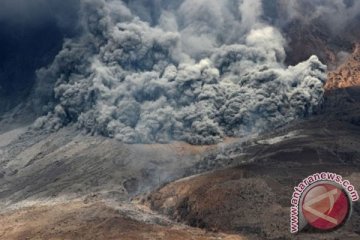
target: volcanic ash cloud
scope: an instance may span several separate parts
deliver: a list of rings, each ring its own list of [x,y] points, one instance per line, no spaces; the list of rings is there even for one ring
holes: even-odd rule
[[[169,1],[166,5],[158,0],[157,17],[150,21],[148,16],[142,16],[141,0],[135,8],[120,1],[87,1],[81,2],[81,23],[83,31],[81,36],[66,40],[62,50],[51,65],[37,71],[38,81],[33,102],[47,115],[38,119],[35,124],[38,128],[55,130],[73,122],[91,134],[99,134],[110,137],[129,143],[167,142],[173,140],[181,140],[196,144],[209,144],[218,142],[225,136],[238,136],[281,126],[293,120],[311,114],[322,99],[326,68],[315,56],[295,66],[285,66],[285,41],[279,30],[258,20],[261,13],[261,1],[197,1],[192,6],[189,1],[184,1],[179,4]],[[255,12],[245,14],[250,9]]]

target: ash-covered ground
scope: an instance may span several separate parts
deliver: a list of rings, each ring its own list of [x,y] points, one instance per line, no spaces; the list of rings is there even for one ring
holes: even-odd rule
[[[349,179],[356,188],[360,188],[359,141],[360,130],[359,123],[360,108],[358,104],[360,89],[350,88],[327,93],[324,105],[318,115],[266,134],[245,139],[228,139],[222,144],[207,146],[195,146],[179,142],[168,144],[125,144],[113,139],[82,134],[69,127],[54,133],[42,134],[24,129],[18,129],[2,134],[0,193],[2,213],[0,219],[5,225],[1,229],[0,239],[44,238],[48,239],[65,238],[74,239],[82,235],[86,239],[259,239],[359,239],[359,204],[355,203],[351,218],[342,229],[325,234],[305,233],[295,236],[289,234],[289,208],[293,187],[305,177],[318,171],[329,171],[338,173]],[[93,223],[97,233],[87,230]],[[127,226],[120,234],[118,226]],[[204,229],[212,233],[203,232],[197,228]],[[191,225],[191,229],[181,224]]]
[[[224,239],[228,240],[253,239],[359,239],[359,204],[355,204],[351,219],[343,228],[328,234],[307,233],[295,236],[289,235],[289,211],[292,189],[303,178],[317,171],[334,171],[350,179],[356,188],[360,188],[359,156],[360,116],[358,79],[359,71],[358,29],[360,3],[351,0],[311,1],[255,0],[196,1],[90,0],[63,1],[51,0],[4,0],[0,14],[0,239]]]

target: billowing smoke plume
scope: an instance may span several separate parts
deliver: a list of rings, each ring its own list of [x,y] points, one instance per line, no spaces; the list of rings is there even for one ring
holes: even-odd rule
[[[306,22],[311,23],[315,20],[321,20],[332,29],[334,33],[338,33],[345,30],[348,25],[355,21],[360,15],[360,1],[354,0],[300,0],[302,1],[294,0],[278,0],[283,2],[283,6],[286,6],[284,13],[286,13],[288,21],[296,18]]]
[[[128,143],[143,142],[167,142],[171,140],[182,140],[197,144],[208,144],[218,142],[225,136],[237,136],[283,125],[295,119],[311,114],[322,99],[326,67],[314,56],[307,61],[291,67],[284,66],[285,54],[285,41],[280,31],[261,20],[263,13],[262,2],[258,0],[190,1],[150,1],[157,7],[149,7],[149,1],[82,0],[80,9],[83,34],[77,38],[66,40],[62,50],[51,65],[38,71],[35,105],[50,113],[36,121],[36,126],[51,129],[57,129],[69,123],[76,123],[81,129],[85,129],[90,133],[112,137]],[[49,102],[45,107],[43,102]]]

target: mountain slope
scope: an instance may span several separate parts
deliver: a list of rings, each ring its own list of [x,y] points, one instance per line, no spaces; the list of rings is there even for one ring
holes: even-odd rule
[[[354,52],[346,59],[344,63],[339,66],[337,70],[329,72],[328,75],[328,80],[325,86],[326,90],[332,90],[341,88],[345,88],[355,86],[359,86],[360,84],[360,44],[358,43],[355,47]]]

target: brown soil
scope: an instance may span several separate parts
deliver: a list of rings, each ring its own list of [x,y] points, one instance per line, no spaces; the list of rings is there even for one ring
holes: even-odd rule
[[[360,44],[357,44],[352,55],[347,59],[345,63],[340,66],[337,70],[328,73],[328,80],[325,86],[325,90],[330,90],[342,88],[346,88],[360,85]]]
[[[307,176],[320,170],[330,170],[331,166],[296,167],[289,169],[285,167],[264,167],[251,165],[212,172],[172,183],[149,196],[148,201],[151,207],[180,221],[184,221],[191,226],[225,232],[242,234],[251,239],[350,239],[360,239],[359,228],[360,217],[358,203],[351,219],[346,226],[335,232],[326,234],[306,233],[295,236],[289,233],[289,215],[290,199],[295,185],[301,181],[302,176]],[[347,176],[359,189],[360,174],[354,172],[351,176]],[[337,166],[335,172],[345,174],[352,172],[351,168]]]
[[[51,206],[40,206],[24,208],[0,215],[0,239],[4,240],[43,239],[49,240],[62,239],[78,239],[91,240],[95,239],[104,240],[118,239],[123,240],[188,240],[238,240],[245,239],[238,236],[234,236],[222,234],[210,233],[198,229],[177,225],[168,225],[164,226],[136,221],[115,210],[101,202],[86,204],[80,201],[73,202]]]
[[[294,187],[306,177],[317,172],[334,172],[350,180],[357,190],[360,190],[360,121],[357,121],[359,114],[359,108],[358,101],[360,88],[343,90],[349,98],[354,99],[343,105],[337,104],[333,106],[332,101],[336,102],[337,97],[327,99],[325,106],[326,112],[309,120],[292,125],[283,130],[279,129],[272,134],[264,135],[262,140],[250,141],[239,147],[234,146],[231,150],[232,161],[237,167],[211,171],[207,173],[186,178],[169,184],[150,194],[145,201],[153,209],[191,226],[235,234],[236,233],[244,235],[251,239],[353,239],[360,239],[360,202],[354,203],[352,215],[346,225],[334,232],[326,233],[304,233],[297,235],[291,235],[289,229],[290,202]],[[278,142],[271,143],[273,139],[293,131],[297,132],[296,137],[292,138],[286,138]],[[210,158],[209,163],[217,160]]]

